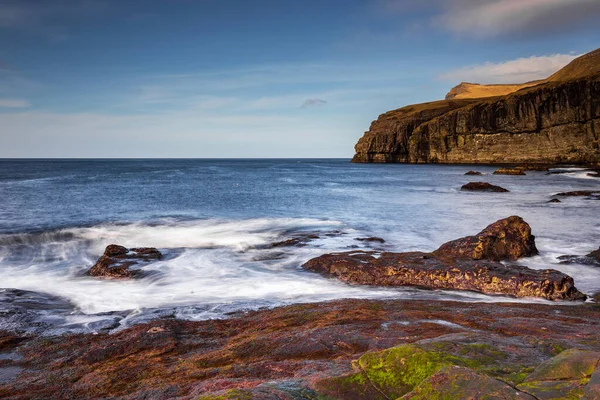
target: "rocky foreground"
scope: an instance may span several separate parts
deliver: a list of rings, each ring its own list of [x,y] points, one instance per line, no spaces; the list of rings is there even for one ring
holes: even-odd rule
[[[344,300],[326,303],[299,305],[235,315],[231,319],[197,322],[162,320],[136,326],[115,334],[94,334],[53,337],[23,337],[13,333],[0,333],[0,398],[13,399],[86,398],[171,399],[383,399],[513,399],[600,398],[600,334],[600,307],[593,304],[578,305],[498,303],[494,304],[432,301],[385,301]]]
[[[531,85],[493,88],[492,95],[503,94],[495,97],[486,97],[492,92],[477,90],[461,90],[445,100],[408,106],[381,114],[355,146],[354,162],[447,163],[480,163],[493,164],[516,163],[565,163],[596,164],[600,162],[600,56],[598,49],[575,60],[570,64],[547,79]]]

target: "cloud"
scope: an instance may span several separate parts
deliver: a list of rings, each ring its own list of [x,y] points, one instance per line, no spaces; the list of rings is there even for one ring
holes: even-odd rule
[[[434,0],[422,0],[417,3],[411,0],[380,0],[379,6],[381,10],[398,14],[417,14],[431,10],[442,9],[431,20],[432,25],[459,34],[464,34],[486,37],[505,35],[532,34],[540,34],[566,30],[578,27],[595,27],[600,17],[600,1],[596,0],[454,0],[450,1]]]
[[[313,98],[315,99],[307,99],[301,106],[301,108],[306,108],[318,106],[322,106],[328,103],[326,102],[328,101],[317,98]]]
[[[13,30],[30,33],[42,34],[53,40],[61,40],[67,37],[66,31],[64,27],[65,21],[69,19],[74,19],[95,14],[102,10],[106,5],[104,2],[96,0],[54,0],[51,2],[34,2],[21,0],[17,1],[13,0],[0,0],[0,28]]]
[[[482,64],[468,66],[448,72],[440,76],[440,79],[449,81],[458,82],[464,81],[488,84],[520,83],[547,78],[577,57],[576,55],[555,54],[548,56],[535,56],[513,60],[495,63],[489,62]]]
[[[2,98],[0,98],[0,108],[26,108],[30,106],[30,104],[28,101],[20,99]]]

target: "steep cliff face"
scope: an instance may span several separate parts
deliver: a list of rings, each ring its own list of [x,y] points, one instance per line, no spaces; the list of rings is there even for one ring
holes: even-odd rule
[[[454,99],[405,107],[381,115],[355,146],[354,162],[454,163],[600,163],[600,50],[576,60],[542,84],[520,90],[509,95],[483,99]]]

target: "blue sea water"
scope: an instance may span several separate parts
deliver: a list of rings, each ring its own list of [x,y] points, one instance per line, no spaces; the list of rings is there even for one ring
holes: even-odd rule
[[[259,160],[0,160],[0,289],[0,329],[35,328],[45,332],[114,329],[161,316],[191,319],[221,318],[229,312],[294,303],[347,298],[433,298],[472,301],[515,301],[510,299],[447,291],[427,291],[411,288],[386,289],[346,285],[300,269],[304,261],[327,252],[366,249],[381,251],[433,250],[446,241],[477,232],[498,219],[518,214],[531,224],[541,255],[520,262],[533,268],[556,268],[573,276],[579,289],[589,294],[600,291],[600,269],[588,266],[558,264],[557,257],[564,254],[586,254],[600,246],[600,201],[583,198],[569,198],[558,204],[546,203],[555,192],[600,188],[600,181],[575,168],[564,174],[549,175],[544,172],[528,172],[526,176],[493,176],[494,167],[389,164],[383,165],[352,164],[342,159],[269,159]],[[84,275],[111,242],[129,247],[151,246],[159,248],[167,257],[145,268],[154,272],[143,279],[130,281],[99,280]],[[464,183],[482,180],[508,188],[510,193],[468,193],[458,191]],[[268,244],[308,233],[320,236],[303,246],[270,248]],[[386,239],[384,244],[355,240],[372,236]],[[464,172],[474,168],[485,173],[480,177],[465,176]],[[36,292],[16,292],[12,289]]]

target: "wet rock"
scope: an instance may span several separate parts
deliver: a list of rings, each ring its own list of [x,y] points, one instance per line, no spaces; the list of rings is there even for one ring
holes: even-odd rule
[[[587,176],[598,178],[600,178],[600,172],[590,172],[592,173],[588,173]]]
[[[396,399],[411,391],[419,384],[433,374],[445,367],[464,362],[461,358],[450,355],[425,351],[415,346],[409,345],[401,345],[384,351],[367,353],[353,363],[355,373],[320,381],[316,386],[318,391],[334,398],[375,399]]]
[[[586,351],[571,349],[564,352],[538,366],[517,388],[534,396],[539,399],[550,399],[579,398],[584,394],[585,387],[600,361],[600,352]]]
[[[514,303],[478,303],[420,300],[340,300],[331,302],[297,305],[238,314],[224,320],[190,321],[166,319],[132,327],[112,334],[86,334],[32,338],[18,348],[24,359],[16,362],[11,366],[28,368],[18,378],[0,386],[0,398],[13,399],[86,398],[188,398],[223,399],[227,398],[290,399],[313,399],[336,393],[333,399],[386,399],[368,380],[361,380],[361,368],[382,388],[387,388],[385,372],[389,371],[391,379],[406,383],[415,390],[430,377],[424,371],[434,374],[449,366],[456,365],[513,385],[518,384],[540,364],[554,356],[554,347],[600,349],[597,322],[600,318],[600,308],[585,304],[578,306]],[[446,321],[450,326],[435,321]]]
[[[555,194],[554,196],[567,197],[587,197],[596,196],[600,195],[600,191],[588,190],[581,190],[577,191],[563,192]]]
[[[535,171],[548,172],[549,170],[549,166],[545,165],[533,165],[529,164],[521,167],[522,168],[527,171]]]
[[[570,264],[574,263],[588,265],[596,266],[600,266],[600,248],[588,254],[583,256],[571,255],[566,255],[558,257],[562,265],[563,264]]]
[[[456,366],[450,366],[442,369],[422,382],[411,392],[400,398],[400,400],[419,400],[442,399],[479,399],[485,392],[485,398],[491,399],[518,400],[535,400],[535,397],[522,392],[503,382],[467,368]]]
[[[487,227],[475,236],[469,236],[448,242],[444,244],[432,254],[438,257],[465,258],[477,260],[486,259],[498,261],[505,260],[513,261],[523,257],[529,257],[539,254],[535,244],[535,236],[531,234],[531,226],[520,217],[516,216],[512,216],[507,218],[499,220]]]
[[[348,283],[381,286],[413,286],[430,289],[466,290],[495,295],[507,295],[517,297],[539,297],[551,300],[584,300],[585,296],[576,289],[572,278],[556,270],[534,270],[520,265],[506,265],[495,261],[439,258],[430,253],[384,253],[376,256],[372,253],[362,252],[346,252],[348,253],[327,254],[311,260],[304,264],[302,268],[330,277],[334,277]]]
[[[472,171],[472,170],[467,172],[463,175],[472,176],[477,176],[482,175],[482,173],[478,171]]]
[[[499,186],[493,185],[486,182],[471,182],[466,184],[461,187],[461,191],[472,191],[495,192],[499,193],[504,192],[508,192],[510,191]]]
[[[498,221],[490,225],[478,234],[446,243],[432,253],[415,252],[403,253],[393,253],[353,252],[326,254],[308,261],[302,268],[330,277],[334,277],[348,283],[381,286],[413,286],[431,289],[469,290],[488,294],[507,295],[518,297],[539,297],[551,300],[584,300],[585,296],[576,289],[572,278],[556,270],[534,270],[523,266],[499,263],[503,260],[513,260],[534,255],[538,253],[530,227],[521,217],[514,216]]]
[[[375,237],[368,237],[366,238],[355,238],[355,240],[365,242],[372,242],[385,243],[385,241],[383,238]]]
[[[555,198],[550,200],[549,199],[548,203],[560,203],[562,202],[558,199]]]
[[[581,400],[595,400],[600,399],[600,368],[597,367],[591,377],[584,390],[584,394]]]
[[[320,239],[319,235],[313,234],[306,234],[304,235],[299,235],[295,237],[281,241],[272,243],[267,246],[267,248],[289,247],[294,246],[300,246],[300,247],[304,246],[309,242],[316,239]]]
[[[589,378],[592,374],[600,362],[600,352],[592,351],[587,351],[576,349],[569,349],[550,359],[538,366],[525,380],[525,382],[544,381],[563,381],[567,380]]]
[[[137,269],[130,269],[130,267],[162,259],[162,254],[155,248],[136,248],[128,249],[122,246],[112,244],[106,247],[104,254],[100,257],[96,263],[87,273],[90,276],[113,279],[118,279],[140,277],[143,273]]]
[[[494,175],[526,175],[526,174],[522,168],[500,168],[494,172]]]

